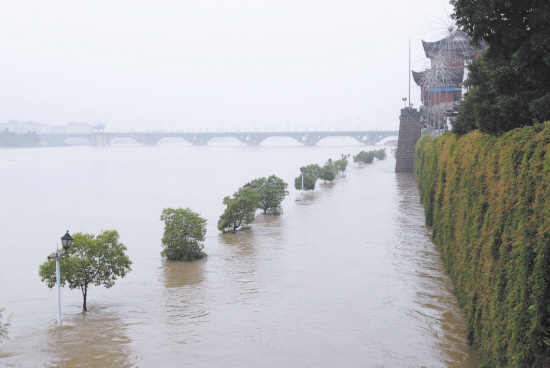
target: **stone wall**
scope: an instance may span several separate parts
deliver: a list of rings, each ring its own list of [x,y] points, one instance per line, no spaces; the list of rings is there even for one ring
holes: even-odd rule
[[[396,163],[395,172],[414,172],[414,155],[416,143],[421,136],[421,130],[422,126],[420,122],[420,112],[415,109],[404,108],[406,109],[401,109],[399,134],[397,151],[396,154]]]

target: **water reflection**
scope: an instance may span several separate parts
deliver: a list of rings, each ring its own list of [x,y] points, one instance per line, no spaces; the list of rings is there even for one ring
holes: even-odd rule
[[[198,284],[204,281],[204,277],[205,259],[190,262],[180,261],[172,261],[163,259],[161,265],[162,280],[163,284],[166,288],[176,288]]]
[[[130,348],[131,339],[127,336],[125,322],[115,313],[110,312],[104,307],[97,307],[86,312],[71,316],[65,319],[64,324],[60,327],[52,325],[45,331],[42,352],[47,354],[52,361],[50,366],[61,367],[132,367],[138,358],[138,354]]]

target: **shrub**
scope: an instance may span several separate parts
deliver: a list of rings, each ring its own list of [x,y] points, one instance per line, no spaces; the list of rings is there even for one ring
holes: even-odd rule
[[[199,215],[188,208],[184,209],[180,208],[177,209],[167,208],[162,211],[161,220],[165,222],[164,235],[162,239],[162,245],[164,248],[161,252],[162,256],[170,260],[189,261],[204,258],[206,255],[203,244],[206,232],[206,220]]]

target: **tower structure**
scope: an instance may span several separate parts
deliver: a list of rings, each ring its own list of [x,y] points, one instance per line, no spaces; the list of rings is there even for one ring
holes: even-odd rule
[[[92,128],[92,145],[95,146],[105,146],[106,142],[105,133],[104,135],[105,128],[105,124],[99,123],[100,124],[93,125]]]
[[[486,46],[483,44],[478,48],[470,45],[471,38],[458,29],[449,28],[447,36],[439,41],[431,42],[422,41],[426,57],[430,59],[430,68],[420,72],[411,71],[415,83],[421,87],[421,96],[422,106],[420,107],[421,117],[424,126],[435,129],[446,129],[448,125],[448,118],[457,115],[462,95],[463,83],[465,75],[465,65],[481,55]]]

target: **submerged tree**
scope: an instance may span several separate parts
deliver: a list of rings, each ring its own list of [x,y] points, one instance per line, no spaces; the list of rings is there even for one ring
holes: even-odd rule
[[[107,230],[98,235],[79,233],[74,234],[72,246],[67,251],[67,256],[60,261],[60,286],[67,284],[71,290],[77,288],[81,289],[83,297],[83,310],[87,311],[87,293],[91,285],[109,288],[113,286],[118,277],[124,277],[130,271],[132,262],[124,252],[128,249],[119,240],[119,233],[115,230]],[[53,258],[39,266],[39,274],[42,281],[47,283],[48,288],[53,288],[56,284],[56,262]]]
[[[162,245],[164,248],[161,252],[162,256],[170,260],[189,261],[204,258],[206,255],[203,244],[206,232],[206,220],[199,215],[188,208],[184,209],[180,208],[177,209],[167,208],[162,211],[161,220],[165,222],[164,233],[162,240]]]
[[[358,155],[354,156],[354,162],[357,162],[361,164],[370,163],[372,163],[375,157],[375,151],[368,151],[370,152],[361,151]]]
[[[318,164],[311,164],[305,167],[305,169],[304,174],[307,175],[316,180],[319,179],[321,168]]]
[[[234,193],[233,198],[228,196],[224,198],[223,203],[226,207],[218,222],[218,229],[224,232],[229,231],[234,233],[239,227],[249,224],[254,220],[255,211],[258,207],[261,196],[250,186],[245,186]]]
[[[308,175],[304,174],[302,179],[302,175],[296,177],[294,182],[295,184],[295,189],[300,190],[302,190],[302,181],[303,179],[303,190],[313,190],[315,189],[316,181],[317,179]]]
[[[8,328],[11,326],[10,317],[8,317],[6,322],[2,322],[2,313],[4,312],[4,308],[0,308],[0,343],[2,343],[4,339],[5,340],[9,340],[8,332]]]
[[[335,172],[335,168],[331,161],[328,161],[330,162],[326,164],[322,167],[320,175],[320,179],[324,180],[324,182],[328,181],[332,181],[334,180],[336,176]]]
[[[280,206],[285,197],[289,193],[286,189],[289,185],[275,175],[272,175],[265,179],[265,177],[253,180],[250,184],[253,189],[260,195],[260,199],[258,203],[258,208],[263,210],[264,214],[269,213],[277,215],[280,214]]]
[[[348,163],[349,162],[345,159],[336,160],[334,164],[338,172],[338,173],[342,173],[346,170]]]
[[[382,160],[386,158],[386,151],[385,149],[381,149],[377,151],[375,151],[375,156],[378,160]]]

